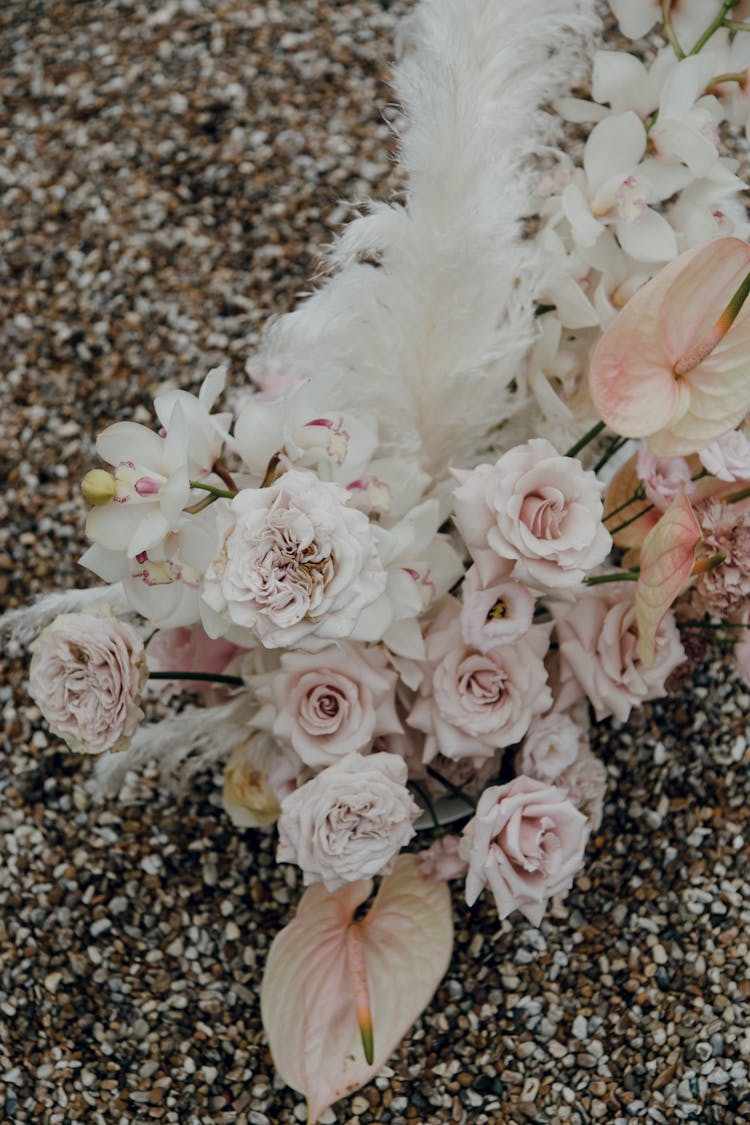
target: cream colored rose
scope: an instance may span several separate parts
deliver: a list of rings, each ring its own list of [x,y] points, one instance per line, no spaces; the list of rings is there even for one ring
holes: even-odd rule
[[[348,883],[387,872],[394,858],[414,835],[413,822],[421,813],[406,787],[407,769],[405,762],[394,754],[378,753],[365,757],[352,753],[320,773],[283,800],[278,824],[279,838],[277,861],[295,863],[302,869],[305,885],[322,881],[330,892]]]
[[[269,783],[268,772],[260,763],[257,742],[259,735],[235,747],[225,768],[222,798],[224,808],[235,826],[257,828],[268,827],[277,821],[280,811],[280,804],[273,789]]]
[[[29,691],[52,731],[77,752],[91,754],[123,750],[129,745],[144,716],[140,701],[147,674],[143,643],[132,627],[114,616],[109,606],[102,605],[88,612],[61,615],[43,630],[33,644],[29,678]]]

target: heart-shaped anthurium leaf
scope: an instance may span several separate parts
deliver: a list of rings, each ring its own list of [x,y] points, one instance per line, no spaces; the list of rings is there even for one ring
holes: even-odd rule
[[[679,493],[643,541],[640,557],[640,571],[636,593],[636,618],[639,635],[639,654],[646,668],[653,666],[657,631],[668,610],[685,587],[693,571],[696,548],[703,535],[689,500],[683,493]]]
[[[307,889],[293,921],[277,935],[269,951],[261,993],[262,1017],[277,1070],[288,1084],[308,1098],[308,1125],[313,1125],[326,1108],[371,1079],[428,1004],[449,963],[454,935],[448,885],[422,880],[415,856],[401,855],[391,875],[384,877],[372,908],[363,919],[355,920],[355,912],[371,893],[372,881],[363,879],[329,894],[321,884]]]

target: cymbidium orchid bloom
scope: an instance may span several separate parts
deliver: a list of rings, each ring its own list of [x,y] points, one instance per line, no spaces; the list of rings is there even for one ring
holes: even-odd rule
[[[706,27],[718,14],[721,9],[721,0],[681,0],[673,8],[671,15],[672,26],[685,51],[690,50]],[[610,0],[610,5],[618,21],[623,34],[632,39],[637,39],[647,34],[662,15],[663,7],[661,0]]]
[[[745,284],[750,272],[750,246],[738,239],[726,237],[685,253],[637,292],[602,337],[594,353],[589,376],[592,399],[601,418],[617,433],[629,437],[649,437],[649,447],[659,457],[682,456],[698,451],[740,423],[750,408],[750,307],[745,301]]]

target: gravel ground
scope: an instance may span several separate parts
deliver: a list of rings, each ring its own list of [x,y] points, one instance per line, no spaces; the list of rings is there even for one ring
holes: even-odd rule
[[[194,389],[210,366],[226,356],[239,382],[257,331],[271,313],[286,310],[317,268],[316,253],[347,212],[343,202],[395,190],[385,109],[393,25],[407,1],[246,0],[7,0],[0,12],[0,284],[4,367],[0,477],[0,598],[10,607],[43,590],[82,582],[73,562],[83,542],[76,482],[93,461],[92,434],[120,416],[148,422],[151,393],[165,382]],[[457,892],[455,957],[432,1005],[376,1081],[322,1118],[330,1123],[538,1122],[750,1122],[750,913],[749,697],[714,653],[696,674],[688,692],[645,711],[628,728],[600,727],[598,745],[612,780],[607,815],[574,891],[536,930],[517,917],[500,924],[490,901],[468,912]],[[86,789],[91,763],[74,758],[45,733],[23,687],[24,660],[10,649],[0,679],[4,745],[0,815],[0,1120],[9,1123],[264,1125],[304,1120],[301,1098],[277,1081],[260,1026],[257,993],[268,943],[290,916],[300,891],[293,869],[275,867],[270,836],[231,829],[209,778],[179,807],[150,774],[132,779],[120,801],[95,805]]]

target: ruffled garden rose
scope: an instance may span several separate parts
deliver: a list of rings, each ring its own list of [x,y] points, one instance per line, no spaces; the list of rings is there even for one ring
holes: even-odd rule
[[[61,615],[43,630],[33,644],[29,678],[29,691],[52,731],[77,752],[91,754],[122,750],[129,745],[144,716],[140,701],[147,674],[143,643],[131,626],[113,616],[108,606],[99,610]]]
[[[320,647],[320,642],[350,636],[362,611],[384,592],[387,577],[375,548],[367,516],[347,505],[347,492],[335,483],[321,481],[309,471],[287,471],[269,487],[240,490],[220,517],[221,548],[207,572],[203,590],[204,624],[210,636],[226,634],[233,625],[252,631],[266,647]]]
[[[533,587],[554,590],[578,585],[589,571],[601,563],[611,548],[611,537],[602,524],[602,485],[591,471],[584,470],[578,459],[561,456],[549,442],[539,437],[508,451],[494,466],[482,465],[470,472],[453,473],[461,483],[455,494],[455,521],[478,568],[482,583],[488,586],[497,573],[498,559],[507,561],[512,577]]]
[[[699,459],[704,468],[722,481],[731,482],[750,480],[750,442],[741,431],[733,430],[714,441],[698,453]]]
[[[377,736],[400,732],[401,728],[395,709],[396,673],[387,667],[383,649],[344,642],[337,646],[330,646],[315,654],[288,652],[283,654],[279,670],[266,676],[257,689],[260,699],[266,703],[256,721],[270,725],[276,737],[288,743],[306,766],[316,771],[333,764],[351,752],[365,750]]]
[[[225,768],[222,801],[225,810],[236,827],[260,828],[272,825],[278,818],[281,806],[269,781],[268,771],[262,764],[264,755],[260,755],[256,740],[263,737],[256,735],[234,749]]]
[[[573,696],[577,697],[581,687],[592,703],[598,720],[612,715],[624,722],[633,708],[665,694],[665,683],[671,672],[686,658],[672,612],[667,613],[657,630],[653,665],[647,668],[638,654],[638,636],[635,614],[635,592],[629,583],[623,582],[609,587],[594,587],[583,592],[572,606],[558,604],[552,607],[556,622],[561,665],[561,693],[566,694],[566,680],[572,680]]]
[[[421,813],[406,787],[407,771],[405,762],[394,754],[378,753],[366,757],[353,753],[324,770],[283,800],[278,824],[279,838],[277,861],[295,863],[302,869],[305,885],[321,881],[332,892],[345,884],[386,872],[395,857],[414,835],[413,822]]]
[[[486,789],[478,802],[476,814],[464,829],[461,849],[469,864],[466,882],[466,902],[471,907],[485,887],[491,889],[501,920],[517,909],[535,926],[539,925],[547,902],[551,897],[568,889],[582,864],[589,831],[588,819],[566,798],[564,790],[521,775],[506,784]]]
[[[517,640],[527,633],[532,624],[535,604],[535,598],[527,588],[515,580],[506,578],[493,583],[486,587],[482,586],[478,568],[472,565],[466,573],[462,589],[461,629],[464,641],[482,652]]]
[[[637,473],[649,501],[660,511],[665,511],[680,492],[689,497],[696,492],[696,484],[691,478],[691,470],[686,460],[681,457],[656,457],[649,449],[646,443],[642,443],[637,456]]]
[[[496,750],[521,740],[534,717],[548,709],[552,702],[543,660],[548,646],[548,628],[538,625],[513,644],[495,648],[483,653],[464,643],[461,634],[459,606],[451,600],[426,634],[427,669],[416,700],[408,719],[409,725],[425,733],[424,762],[430,762],[440,753],[451,759],[471,758],[475,763],[494,756]]]
[[[553,782],[570,766],[574,763],[586,741],[586,733],[583,728],[566,714],[554,712],[532,722],[516,761],[516,767],[518,772],[542,781]]]

